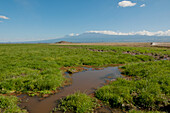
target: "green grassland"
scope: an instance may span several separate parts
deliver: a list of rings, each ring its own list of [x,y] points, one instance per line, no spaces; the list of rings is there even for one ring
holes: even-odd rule
[[[85,48],[74,48],[74,49],[48,45],[35,45],[24,44],[26,45],[19,44],[21,45],[1,45],[0,48],[0,64],[1,62],[0,69],[0,93],[4,93],[21,92],[26,93],[37,92],[42,93],[43,91],[46,92],[52,90],[56,90],[56,88],[62,86],[65,80],[64,76],[62,76],[62,73],[60,69],[62,67],[74,66],[91,65],[100,66],[110,64],[122,64],[134,62],[149,61],[155,60],[152,56],[138,55],[123,54],[120,52],[104,52],[106,53],[96,52],[90,51]]]
[[[170,56],[170,52],[169,49],[165,48],[147,47],[135,47],[119,46],[102,46],[94,45],[96,46],[92,45],[94,46],[90,45],[80,45],[82,46],[78,45],[80,46],[74,45],[70,46],[73,47],[78,48],[84,48],[93,50],[97,49],[95,50],[102,50],[110,52],[113,51],[111,52],[121,53],[126,51],[138,53],[142,53],[144,54],[148,53],[160,55],[166,55]],[[70,47],[69,45],[65,45],[65,47]]]
[[[129,51],[141,53],[147,53],[159,55],[170,55],[170,50],[165,48],[159,48],[137,47],[124,47],[102,46],[60,46],[44,44],[1,44],[0,47],[0,94],[21,93],[26,93],[31,95],[42,94],[50,94],[51,92],[64,85],[64,84],[67,79],[61,74],[63,73],[60,69],[61,67],[78,66],[88,65],[93,66],[102,66],[112,64],[130,64],[123,68],[125,69],[124,73],[128,75],[132,75],[140,78],[138,87],[141,87],[140,82],[143,83],[143,87],[155,77],[145,74],[146,75],[136,73],[141,69],[136,70],[132,73],[134,69],[131,65],[140,66],[142,62],[149,62],[153,61],[153,64],[156,58],[152,56],[144,54],[138,54],[134,55],[128,54],[124,54],[124,52]],[[157,85],[160,87],[157,95],[162,94],[166,94],[162,95],[160,101],[166,104],[166,102],[161,100],[163,98],[169,96],[169,87],[166,83],[162,83],[162,87],[158,82]],[[126,100],[121,99],[120,103],[115,105],[117,106],[125,102],[129,103],[134,102],[131,96],[127,94]],[[120,85],[122,92],[128,92],[132,90],[128,86],[124,87],[125,86]],[[152,103],[146,106],[144,105],[139,105],[137,106],[147,107],[148,106],[154,109],[156,108],[156,105]],[[145,72],[149,73],[148,70],[152,73],[152,69],[146,67],[146,70],[141,70],[144,74]],[[167,76],[156,76],[159,73],[155,72],[155,76],[159,79],[159,77],[163,80],[169,78],[163,78]],[[92,51],[90,49],[106,50],[104,52]],[[124,83],[125,80],[120,79],[123,83],[131,85],[131,81],[125,81],[128,83]],[[121,92],[117,88],[113,87],[117,92],[117,93]],[[143,94],[145,90],[141,93],[141,98],[143,98],[142,96],[148,96]],[[163,67],[159,67],[155,69],[161,70]],[[155,85],[153,84],[147,87],[151,87]],[[118,84],[117,80],[116,82],[112,84]],[[169,62],[165,61],[168,66]],[[104,87],[112,87],[111,85]],[[101,100],[100,96],[96,96]],[[140,63],[138,64],[131,64],[132,63]],[[153,96],[154,99],[158,97]],[[154,71],[154,67],[152,67],[153,71]],[[160,72],[161,75],[164,72]],[[155,82],[158,79],[154,79]],[[157,90],[156,88],[152,90]],[[115,92],[115,97],[117,95]],[[136,101],[138,99],[136,96]],[[99,92],[100,88],[97,92]]]
[[[111,106],[112,107],[117,107],[128,110],[129,109],[135,109],[156,110],[168,110],[169,105],[170,105],[169,101],[170,97],[170,61],[154,61],[156,62],[139,63],[135,63],[126,65],[122,67],[123,69],[123,73],[127,75],[133,77],[129,80],[121,78],[117,79],[117,81],[111,83],[97,90],[95,94],[97,98],[105,102]]]

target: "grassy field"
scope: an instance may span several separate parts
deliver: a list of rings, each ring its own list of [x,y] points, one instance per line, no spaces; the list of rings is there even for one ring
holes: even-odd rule
[[[134,109],[157,110],[168,110],[169,105],[170,89],[170,61],[157,61],[155,62],[151,61],[153,62],[141,63],[135,63],[126,65],[122,67],[123,71],[123,74],[127,75],[131,77],[131,79],[129,80],[121,78],[116,81],[109,84],[97,90],[95,94],[97,98],[105,102],[111,106],[112,107],[117,107],[128,110],[130,109]]]
[[[101,66],[113,64],[129,64],[123,68],[126,75],[132,75],[131,72],[132,71],[134,76],[140,77],[139,84],[147,81],[152,80],[151,75],[145,75],[143,78],[142,75],[144,72],[149,73],[147,69],[150,69],[149,71],[154,73],[154,69],[160,70],[164,67],[170,69],[162,64],[165,64],[169,66],[169,61],[161,61],[160,63],[162,67],[155,68],[151,67],[153,70],[149,68],[146,68],[146,70],[142,70],[142,74],[136,73],[141,70],[131,71],[134,70],[133,66],[143,66],[142,62],[149,62],[154,63],[154,60],[158,59],[157,55],[160,58],[169,57],[170,53],[170,50],[166,48],[137,47],[130,47],[98,46],[63,46],[43,44],[1,44],[0,47],[0,92],[2,98],[8,98],[8,96],[4,96],[2,95],[21,93],[26,93],[32,96],[37,95],[45,94],[49,94],[53,92],[58,88],[64,85],[67,80],[63,75],[60,69],[62,67],[77,66],[75,67],[87,65],[92,66]],[[162,98],[169,96],[169,87],[164,82],[162,86],[158,83],[156,85],[160,87],[157,95],[156,96],[161,96],[163,97],[158,99],[160,99],[161,104],[166,103]],[[136,101],[133,100],[131,94],[127,93],[125,100],[121,96],[121,103],[115,103],[111,106],[119,106],[125,102],[128,102],[136,105],[136,102],[138,98],[136,96]],[[143,108],[149,108],[156,109],[157,106],[152,103],[148,105],[137,105]],[[128,86],[124,87],[125,86],[120,86],[123,93],[124,92],[128,92],[132,90]],[[143,86],[141,85],[135,85],[137,84],[136,80],[132,80],[136,88]],[[116,88],[114,89],[118,92],[114,94],[118,99],[117,93],[121,92]],[[103,100],[101,96],[97,96],[97,92],[95,96],[102,100]],[[131,85],[131,81],[126,80],[127,84]],[[168,80],[167,76],[159,76]],[[101,93],[103,88],[96,91]],[[5,110],[5,107],[0,106],[1,109]],[[146,95],[142,95],[145,92],[141,92],[142,96],[148,96]],[[150,98],[156,99],[155,95]],[[147,87],[151,87],[155,85],[152,84]],[[160,74],[165,75],[161,70]],[[121,79],[117,81],[126,81]],[[118,84],[116,81],[112,84]],[[111,85],[104,87],[113,87]],[[140,63],[138,64],[130,64],[132,63]],[[155,76],[159,73],[155,72]],[[163,87],[166,90],[162,90]],[[155,81],[159,79],[154,79]],[[157,90],[156,88],[152,90]],[[2,103],[1,99],[0,103]],[[16,101],[13,102],[16,103]]]

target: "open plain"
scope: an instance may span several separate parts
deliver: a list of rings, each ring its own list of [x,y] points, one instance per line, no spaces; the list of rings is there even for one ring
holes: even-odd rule
[[[44,113],[51,112],[68,111],[84,113],[87,112],[98,112],[102,111],[117,112],[159,112],[161,111],[168,112],[169,102],[169,79],[170,61],[169,63],[170,55],[170,49],[166,47],[149,47],[149,43],[140,43],[139,45],[122,43],[123,44],[115,44],[114,46],[106,45],[70,45],[38,44],[0,44],[0,63],[1,61],[0,70],[0,94],[1,101],[0,108],[1,112],[26,112],[35,113],[39,112]],[[20,104],[18,103],[20,99]]]

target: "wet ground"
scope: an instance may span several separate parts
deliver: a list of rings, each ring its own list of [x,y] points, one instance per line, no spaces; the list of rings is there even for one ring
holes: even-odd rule
[[[118,68],[119,67],[106,67],[108,68],[104,68],[101,70],[94,70],[91,68],[87,68],[86,67],[87,71],[80,72],[72,74],[70,77],[72,80],[72,84],[69,86],[63,88],[58,92],[60,93],[55,94],[43,99],[41,99],[38,97],[29,97],[26,95],[20,95],[20,97],[22,100],[21,107],[26,109],[31,113],[49,113],[51,112],[53,108],[57,106],[57,101],[67,96],[68,95],[75,93],[77,91],[83,92],[87,94],[95,93],[94,92],[95,90],[100,87],[107,83],[108,81],[112,81],[119,77],[123,77],[122,76]],[[102,109],[97,110],[103,112],[103,110],[110,110],[102,108]]]

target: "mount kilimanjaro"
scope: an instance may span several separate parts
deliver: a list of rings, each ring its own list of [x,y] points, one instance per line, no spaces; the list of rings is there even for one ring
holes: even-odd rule
[[[54,43],[62,41],[64,41],[76,43],[91,43],[108,42],[170,42],[170,36],[154,36],[138,35],[111,35],[96,33],[85,33],[75,36],[71,36],[67,35],[61,38],[45,40],[32,41],[16,42],[10,42],[11,43]],[[8,42],[6,42],[6,43],[10,43]]]

